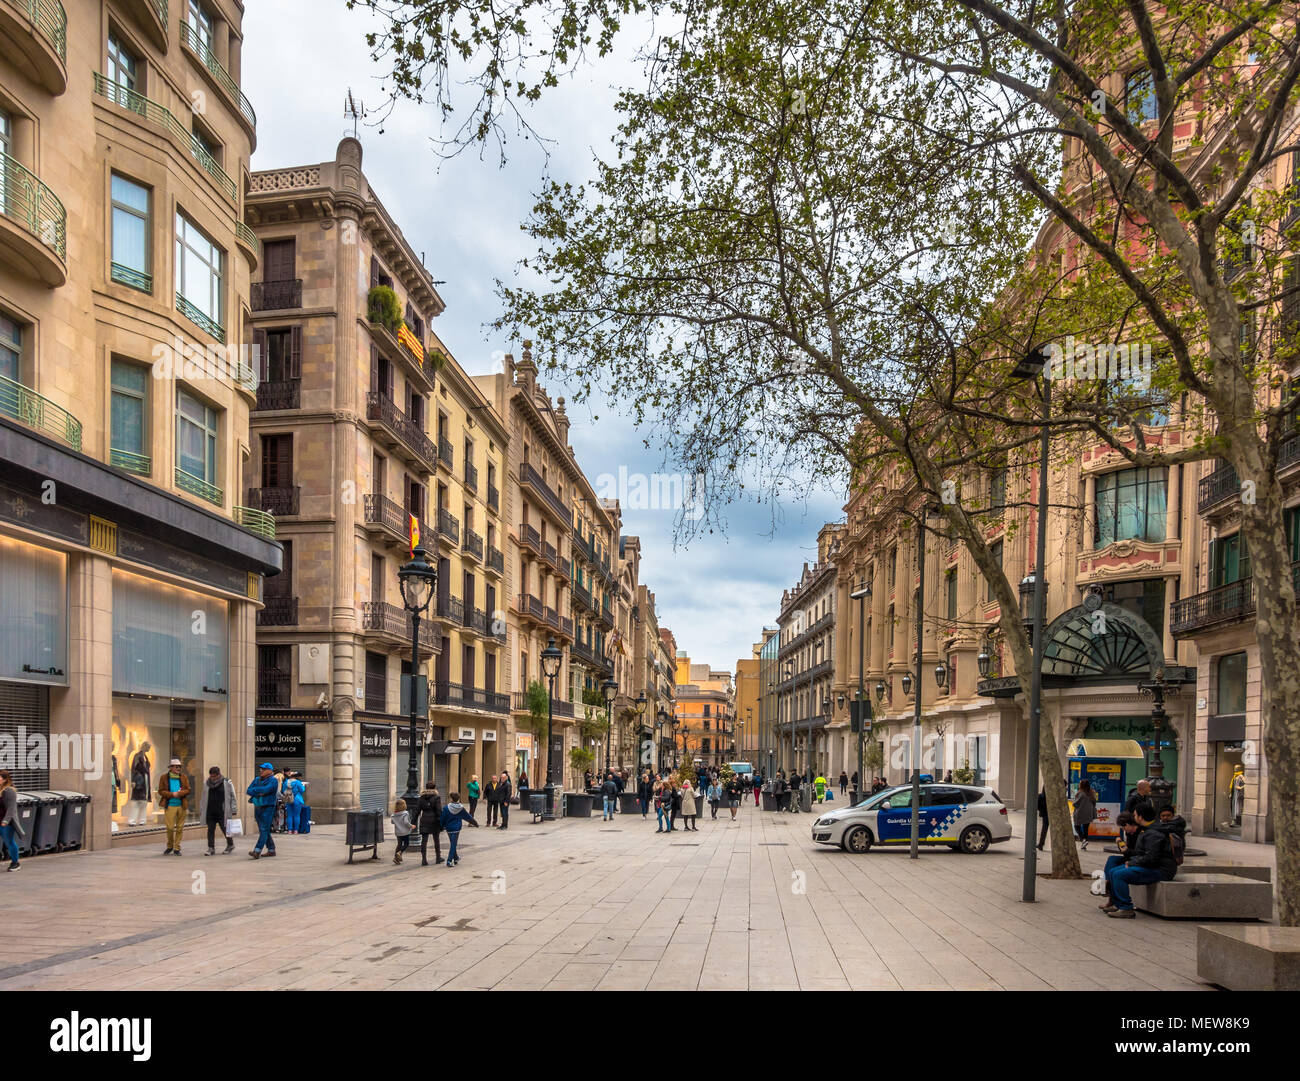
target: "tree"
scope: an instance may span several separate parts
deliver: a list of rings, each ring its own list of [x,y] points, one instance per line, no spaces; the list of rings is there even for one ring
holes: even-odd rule
[[[533,680],[528,683],[525,693],[525,704],[529,714],[529,727],[534,739],[534,745],[537,749],[536,758],[537,764],[534,769],[534,780],[540,782],[539,787],[545,786],[546,778],[537,778],[537,770],[541,768],[541,763],[546,761],[546,769],[550,769],[549,759],[550,749],[546,746],[547,734],[549,726],[549,696],[546,686],[538,680]]]

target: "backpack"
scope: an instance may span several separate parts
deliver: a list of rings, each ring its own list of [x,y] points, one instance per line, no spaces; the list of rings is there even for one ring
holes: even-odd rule
[[[1170,832],[1167,836],[1174,860],[1176,866],[1180,866],[1184,863],[1185,849],[1185,838],[1181,835]]]

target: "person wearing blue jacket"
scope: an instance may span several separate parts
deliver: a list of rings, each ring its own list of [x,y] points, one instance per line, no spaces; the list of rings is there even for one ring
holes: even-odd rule
[[[448,837],[449,847],[445,866],[450,867],[458,863],[457,844],[463,821],[475,827],[479,825],[470,813],[459,801],[459,793],[452,792],[448,803],[442,807],[441,824]]]
[[[258,777],[251,782],[246,791],[254,808],[255,819],[259,830],[258,839],[254,848],[249,854],[251,859],[260,859],[264,846],[268,857],[276,856],[274,843],[271,837],[271,828],[277,806],[278,784],[273,774],[273,765],[268,762],[260,765]]]

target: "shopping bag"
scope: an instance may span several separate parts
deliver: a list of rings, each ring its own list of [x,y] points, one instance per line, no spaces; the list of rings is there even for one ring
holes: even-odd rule
[[[825,800],[828,802],[832,802],[834,800],[834,796],[832,791],[828,789],[825,796]]]
[[[311,825],[311,807],[303,805],[300,812],[300,819],[298,829],[300,835],[310,833]]]
[[[227,837],[231,837],[243,835],[242,823],[240,819],[236,818],[227,819],[225,824]]]

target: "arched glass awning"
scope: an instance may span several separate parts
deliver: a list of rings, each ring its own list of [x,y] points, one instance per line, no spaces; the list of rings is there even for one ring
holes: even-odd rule
[[[1122,607],[1090,597],[1081,605],[1062,614],[1045,629],[1043,653],[1043,675],[1055,682],[1080,680],[1129,683],[1164,676],[1165,660],[1159,636],[1142,617]]]

